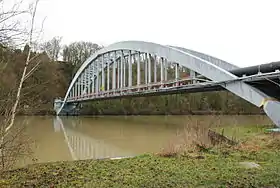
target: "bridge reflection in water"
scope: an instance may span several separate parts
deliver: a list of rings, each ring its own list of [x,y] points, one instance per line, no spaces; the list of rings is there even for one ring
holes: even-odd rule
[[[110,158],[121,157],[132,156],[132,152],[126,151],[111,144],[107,143],[103,140],[95,139],[83,133],[76,131],[73,127],[77,126],[74,124],[72,124],[72,128],[63,123],[63,120],[58,116],[54,118],[54,122],[53,122],[55,132],[63,132],[66,144],[67,144],[68,148],[73,160],[97,159]]]

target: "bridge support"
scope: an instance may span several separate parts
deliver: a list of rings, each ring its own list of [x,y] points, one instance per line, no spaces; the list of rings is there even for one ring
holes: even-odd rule
[[[79,112],[78,103],[66,103],[68,104],[64,104],[64,106],[62,110],[60,111],[59,115],[67,115],[65,116],[71,115],[69,116],[79,115]],[[63,103],[63,100],[59,99],[55,99],[54,104],[54,109],[57,115],[58,115],[58,112],[61,107]]]
[[[280,102],[278,101],[276,101],[272,99],[264,101],[263,108],[268,117],[272,120],[275,125],[277,125],[277,127],[280,127]]]

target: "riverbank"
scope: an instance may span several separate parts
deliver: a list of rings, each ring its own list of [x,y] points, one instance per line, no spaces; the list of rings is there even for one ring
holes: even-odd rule
[[[146,154],[132,158],[117,160],[89,160],[70,162],[62,162],[30,165],[25,168],[18,169],[6,172],[2,176],[0,183],[0,187],[162,187],[222,187],[226,186],[231,187],[278,187],[280,183],[279,175],[280,167],[280,135],[263,132],[267,127],[247,128],[239,131],[239,144],[232,146],[221,145],[214,147],[203,147],[188,147],[183,150],[175,150],[174,147],[170,147],[158,154]],[[251,169],[239,163],[244,162],[252,167]],[[225,133],[231,133],[232,129],[224,129]]]
[[[96,113],[96,114],[80,112],[79,116],[162,116],[171,115],[175,116],[180,115],[211,115],[215,116],[222,115],[265,115],[265,113],[263,111],[259,112],[247,113],[249,112],[242,112],[238,113],[232,112],[212,111],[189,111],[191,112],[179,113],[163,113],[157,112],[129,113],[130,112],[124,113],[110,113],[100,114]],[[24,111],[19,111],[17,114],[17,115],[22,116],[56,116],[56,112],[53,110],[48,109],[50,110],[42,109],[44,110]]]

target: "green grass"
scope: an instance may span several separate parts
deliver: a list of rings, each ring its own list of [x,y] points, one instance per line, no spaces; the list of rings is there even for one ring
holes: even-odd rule
[[[70,162],[62,162],[30,165],[25,168],[5,172],[0,179],[0,187],[85,187],[157,187],[161,188],[170,187],[266,187],[279,187],[280,183],[279,173],[280,171],[280,140],[278,135],[266,134],[263,132],[266,127],[251,128],[247,127],[243,129],[238,127],[240,132],[239,136],[248,140],[237,146],[231,148],[227,147],[221,147],[212,149],[205,153],[200,152],[188,153],[181,153],[173,157],[162,157],[158,155],[148,154],[132,158],[117,160],[90,160]],[[251,161],[259,164],[261,168],[246,169],[238,163],[244,161]],[[194,156],[201,156],[199,158]]]
[[[206,154],[204,159],[194,159],[189,157],[183,156],[171,158],[166,158],[153,155],[145,155],[129,159],[117,160],[110,160],[96,161],[92,160],[73,162],[62,162],[58,163],[34,165],[29,167],[5,173],[3,178],[0,182],[1,187],[49,187],[52,185],[55,187],[158,187],[162,188],[167,187],[196,187],[200,186],[209,187],[250,187],[273,186],[279,186],[280,180],[278,172],[280,171],[280,152],[267,152],[257,153],[233,153],[228,156],[220,154]],[[261,164],[261,169],[245,169],[237,163],[241,161],[254,161]]]
[[[245,140],[261,134],[265,133],[267,129],[272,128],[272,126],[256,125],[248,125],[246,126],[227,126],[215,128],[214,130],[220,133],[222,133],[226,136],[230,138],[235,138],[238,140]]]

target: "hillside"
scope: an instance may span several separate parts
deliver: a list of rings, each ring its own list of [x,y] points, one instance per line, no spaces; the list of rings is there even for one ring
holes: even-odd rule
[[[63,96],[71,78],[73,68],[72,68],[71,64],[56,62],[51,62],[48,57],[45,53],[39,54],[33,53],[32,55],[33,57],[38,56],[30,65],[28,69],[28,73],[33,67],[37,67],[34,71],[26,80],[23,86],[23,92],[21,96],[20,104],[19,109],[19,114],[38,114],[43,115],[52,113],[53,106],[53,102],[54,98],[59,96]],[[0,98],[4,100],[0,101],[4,104],[6,109],[10,109],[12,103],[15,98],[16,89],[18,85],[25,62],[27,54],[24,50],[22,53],[19,49],[15,51],[2,49],[1,54],[1,67],[0,94]]]

